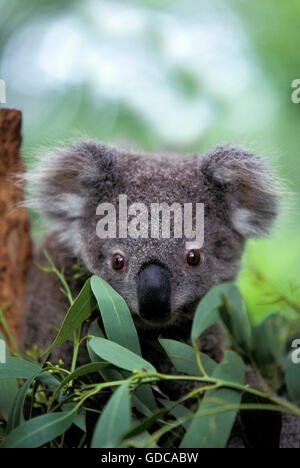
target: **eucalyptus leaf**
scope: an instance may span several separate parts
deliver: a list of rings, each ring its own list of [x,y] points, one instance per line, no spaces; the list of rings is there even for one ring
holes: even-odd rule
[[[151,410],[144,402],[144,401],[137,396],[135,390],[135,393],[132,397],[132,407],[137,409],[140,413],[147,417],[152,415],[152,411]],[[140,388],[142,388],[141,386]]]
[[[143,433],[148,429],[151,429],[151,427],[165,416],[170,410],[169,406],[168,408],[162,408],[158,409],[155,411],[150,415],[143,419],[135,425],[133,427],[129,428],[128,432],[123,435],[124,439],[130,439],[139,435]]]
[[[90,279],[88,279],[79,294],[76,298],[73,304],[68,311],[66,316],[58,333],[53,343],[50,347],[45,353],[48,353],[63,343],[80,327],[83,322],[87,320],[94,310],[96,306],[96,301],[92,292],[90,283]]]
[[[145,413],[151,410],[155,410],[157,407],[150,384],[146,384],[141,386],[136,389],[135,394],[133,398],[133,402],[137,404],[141,408],[143,407]],[[102,377],[105,381],[120,380],[122,377],[127,378],[126,375],[124,377],[124,372],[120,373],[121,372],[115,369],[107,368],[108,369],[103,369],[100,373]],[[91,323],[89,328],[88,335],[92,335],[104,338],[104,335],[97,321]],[[96,361],[100,359],[97,356],[93,351],[90,346],[88,341],[87,346],[89,355],[92,361]],[[115,321],[113,325],[119,328],[119,326]],[[139,352],[136,354],[140,354],[139,344],[137,348]],[[130,324],[135,328],[134,323]],[[129,322],[133,319],[130,318]]]
[[[291,400],[296,403],[300,404],[300,363],[295,358],[296,351],[292,351],[288,356],[286,362],[286,381],[288,390],[288,394]],[[299,351],[298,353],[297,355],[299,355]]]
[[[151,411],[155,410],[157,407],[150,384],[146,384],[137,388],[132,398],[132,402],[133,406],[137,408],[142,414],[147,415],[151,414]],[[104,381],[108,382],[111,381],[115,381],[125,379],[127,378],[126,371],[122,371],[119,369],[115,369],[108,366],[98,371]],[[104,336],[98,324],[93,323],[89,330],[89,336],[94,334],[98,337]],[[90,358],[93,362],[99,361],[99,357],[97,355],[92,349],[88,341],[87,347]]]
[[[99,327],[98,319],[92,321],[89,326],[88,333],[89,336],[105,338],[105,335],[100,326]]]
[[[126,446],[125,444],[125,440],[123,444],[125,446],[140,448],[144,447],[144,441],[147,440],[151,439],[151,438],[150,434],[146,431],[144,431],[144,432],[136,436],[126,440]],[[136,426],[137,423],[138,425],[138,420],[133,414],[132,419],[132,426]],[[150,447],[157,448],[156,442],[152,441],[153,443],[154,444]]]
[[[239,351],[246,351],[248,354],[251,349],[251,329],[248,317],[242,296],[236,285],[229,283],[226,285],[224,291],[220,293],[223,300],[223,305],[220,307],[219,312],[222,319],[233,338],[234,342],[238,347]]]
[[[147,415],[151,414],[151,411],[155,410],[157,407],[150,384],[145,384],[136,388],[136,389],[134,394],[132,398],[132,402],[133,406],[137,408],[141,413]],[[103,380],[107,382],[120,380],[128,378],[128,371],[118,369],[107,366],[100,370],[99,369],[99,373],[103,379]],[[99,358],[93,351],[88,342],[88,351],[91,358],[93,362],[98,362]]]
[[[0,448],[36,448],[41,447],[50,441],[61,435],[63,433],[70,427],[77,412],[74,411],[67,413],[62,412],[58,413],[51,413],[36,417],[27,421],[16,428],[7,436],[1,444]]]
[[[121,346],[118,344],[103,338],[94,337],[90,340],[89,344],[92,350],[96,355],[120,368],[131,371],[136,370],[142,371],[143,370],[151,372],[155,372],[155,368],[148,362],[138,355]]]
[[[86,413],[85,409],[81,407],[77,412],[73,420],[73,424],[79,428],[82,432],[86,432],[87,429],[86,424]],[[61,406],[61,410],[64,412],[71,412],[75,409],[76,405],[76,403],[72,402],[70,403],[66,403]]]
[[[18,387],[16,379],[12,378],[8,378],[0,381],[0,412],[3,416],[5,420],[7,420],[9,416],[12,407],[17,393],[18,391]]]
[[[9,414],[7,425],[7,434],[11,432],[14,428],[20,425],[24,420],[23,411],[25,399],[31,385],[36,378],[40,371],[26,381],[18,391],[13,404],[11,410]]]
[[[240,404],[242,393],[238,390],[222,387],[214,390],[207,391],[192,421],[180,446],[182,448],[224,448],[229,438],[237,413],[236,409],[232,410],[222,411],[228,406],[237,406]],[[243,362],[234,352],[227,351],[221,364],[218,365],[212,375],[212,377],[229,382],[244,384],[245,375]]]
[[[41,371],[41,369],[39,365],[30,362],[20,358],[16,358],[8,357],[6,363],[0,363],[0,380],[10,378],[21,378],[26,379],[31,378],[37,373]]]
[[[32,363],[28,361],[21,358],[16,358],[8,357],[6,363],[0,363],[0,380],[9,378],[30,379],[35,376],[44,384],[51,389],[54,389],[60,383],[57,379],[48,372],[42,372],[43,370],[38,364]]]
[[[72,380],[78,379],[80,377],[93,373],[101,371],[101,370],[106,368],[110,365],[106,362],[102,362],[98,361],[100,362],[95,362],[89,363],[79,367],[73,372],[71,373],[61,382],[60,387],[64,386],[65,385]]]
[[[132,406],[139,410],[143,415],[149,416],[153,410],[157,408],[150,384],[145,384],[145,385],[138,387],[132,397]],[[128,378],[127,371],[122,371],[119,369],[113,368],[107,365],[108,366],[98,370],[99,374],[100,374],[104,381],[108,382],[112,381],[116,381]],[[87,347],[90,358],[94,362],[99,361],[99,357],[93,352],[88,341]],[[97,328],[93,327],[94,328],[90,328],[89,334],[95,334],[91,331],[97,331]],[[100,337],[100,333],[97,333],[96,336]]]
[[[71,381],[77,379],[82,376],[97,372],[99,372],[104,369],[108,367],[110,365],[106,362],[93,362],[82,366],[78,368],[73,372],[63,379],[57,388],[52,398],[54,400],[55,398],[58,394],[61,389]]]
[[[193,322],[191,335],[192,343],[194,344],[202,333],[208,328],[220,320],[218,309],[222,304],[222,300],[221,295],[226,289],[226,284],[222,284],[212,288],[204,297],[200,302],[196,310]]]
[[[242,385],[244,384],[245,376],[245,371],[244,364],[241,358],[235,352],[229,351],[225,351],[224,357],[222,361],[215,369],[211,377],[225,381],[235,383]]]
[[[122,375],[119,369],[111,368],[109,365],[98,370],[99,373],[103,379],[103,380],[107,382],[117,380],[122,380]],[[97,321],[93,321],[90,326],[88,331],[88,335],[100,338],[104,338],[104,334],[101,329]],[[89,356],[92,362],[96,363],[97,362],[101,362],[99,357],[92,349],[90,345],[90,338],[87,342],[87,348]]]
[[[201,376],[203,375],[200,370],[196,359],[195,350],[190,346],[184,343],[177,341],[169,339],[162,339],[162,337],[159,341],[162,346],[170,359],[172,363],[178,372],[180,372],[192,375]],[[208,375],[211,375],[217,365],[216,362],[203,353],[199,353],[202,364],[204,368]]]
[[[287,318],[282,316],[279,312],[270,315],[262,322],[253,328],[253,353],[257,362],[260,367],[264,368],[267,366],[274,366],[274,364],[280,365],[282,369],[285,369],[286,361],[286,352],[285,347],[289,326]]]
[[[135,391],[134,396],[138,399],[152,411],[156,410],[157,409],[157,405],[155,399],[153,395],[152,389],[150,384],[142,384],[144,385],[138,387]]]
[[[185,422],[182,423],[183,427],[187,430],[193,417],[193,412],[189,409],[181,404],[176,404],[176,402],[173,402],[169,400],[163,399],[159,399],[159,401],[165,408],[169,408],[169,413],[173,415],[178,421],[180,419]]]
[[[0,385],[0,411],[4,418],[7,420],[12,407],[16,396],[18,391],[18,387],[16,378],[9,378],[1,379],[1,371],[1,367],[4,363],[0,363],[0,378],[1,380]],[[10,352],[5,339],[3,335],[0,330],[0,337],[5,343],[6,359],[10,358]]]
[[[91,287],[98,304],[102,318],[105,331],[107,338],[115,342],[141,356],[141,351],[137,332],[129,309],[124,299],[105,281],[99,277],[94,275],[91,279]]]
[[[85,433],[87,432],[86,419],[86,413],[84,409],[80,409],[78,413],[75,416],[74,421],[73,419],[73,424],[78,427],[81,431]]]
[[[114,392],[100,416],[95,428],[91,445],[92,448],[115,448],[120,446],[120,440],[125,433],[129,430],[131,422],[131,415],[129,393],[129,387],[128,383],[124,383]]]

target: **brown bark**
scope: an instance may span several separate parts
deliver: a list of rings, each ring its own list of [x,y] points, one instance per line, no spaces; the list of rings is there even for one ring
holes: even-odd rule
[[[30,223],[26,209],[18,206],[23,200],[23,190],[15,185],[14,176],[24,171],[24,167],[20,153],[20,148],[22,139],[21,132],[22,117],[21,112],[14,110],[2,109],[0,116],[0,307],[5,310],[5,316],[11,330],[18,342],[21,314],[21,306],[25,288],[26,276],[30,262],[32,252],[30,234]]]

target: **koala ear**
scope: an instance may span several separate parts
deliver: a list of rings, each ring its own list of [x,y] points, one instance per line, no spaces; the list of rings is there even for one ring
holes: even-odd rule
[[[204,156],[201,160],[201,170],[204,177],[205,184],[215,191],[221,191],[228,205],[229,211],[229,216],[234,229],[246,238],[263,236],[267,234],[273,222],[278,214],[279,208],[278,196],[280,192],[278,186],[277,180],[272,176],[264,162],[254,155],[241,148],[233,146],[226,145],[217,147],[213,152]]]
[[[66,237],[73,228],[72,224],[84,216],[84,210],[87,200],[94,193],[98,193],[101,197],[101,189],[105,188],[108,193],[115,183],[116,173],[115,169],[117,157],[117,151],[112,147],[93,141],[85,141],[76,145],[47,152],[40,157],[35,168],[24,176],[29,192],[28,206],[46,216],[55,230],[65,232]]]

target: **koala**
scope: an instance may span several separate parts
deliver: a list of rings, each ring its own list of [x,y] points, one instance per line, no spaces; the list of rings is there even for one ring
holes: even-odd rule
[[[43,245],[58,268],[63,270],[74,297],[80,290],[86,277],[92,274],[99,275],[124,297],[130,309],[141,339],[142,349],[147,340],[161,334],[167,337],[188,341],[194,312],[200,300],[214,285],[235,279],[240,268],[242,255],[247,239],[267,235],[278,213],[278,184],[262,160],[242,148],[228,145],[219,146],[210,153],[188,157],[164,155],[143,155],[96,141],[88,140],[52,151],[41,158],[35,169],[25,176],[32,196],[29,204],[49,221],[49,232]],[[187,250],[185,237],[154,238],[150,236],[126,237],[116,236],[101,238],[97,235],[97,208],[100,202],[117,206],[120,193],[126,195],[128,204],[141,203],[150,209],[150,204],[204,203],[204,244]],[[43,272],[33,265],[29,273],[22,331],[23,349],[35,344],[45,350],[56,335],[49,323],[59,327],[68,308],[67,299],[61,292],[58,277]],[[200,348],[218,362],[222,359],[223,334],[219,326],[213,326],[201,337]],[[81,279],[74,279],[73,264],[79,265],[86,274]],[[64,349],[55,350],[52,357],[68,359],[67,344]],[[35,254],[35,261],[43,266],[47,264],[40,247]],[[155,364],[160,368],[164,367],[160,356]],[[148,223],[149,230],[153,222],[149,214]],[[155,360],[155,355],[151,353],[149,359]],[[174,229],[174,218],[170,224]]]
[[[138,330],[148,337],[163,332],[171,336],[188,336],[195,309],[201,298],[216,284],[234,280],[239,270],[246,239],[266,235],[278,213],[278,191],[277,182],[260,159],[241,148],[232,146],[220,146],[210,153],[188,157],[157,155],[140,155],[95,141],[83,141],[73,146],[52,151],[41,158],[33,171],[25,176],[31,193],[31,205],[49,221],[49,233],[43,245],[58,267],[63,269],[74,295],[79,291],[83,280],[74,280],[73,264],[79,264],[87,275],[98,274],[123,296],[130,309]],[[98,238],[97,225],[99,218],[96,213],[98,203],[109,203],[117,206],[119,194],[126,194],[128,204],[141,203],[150,208],[150,204],[204,203],[204,244],[199,248],[186,250],[186,239],[173,236],[166,238],[124,237]],[[60,287],[58,279],[33,266],[29,275],[24,315],[23,338],[24,347],[35,343],[43,348],[48,346],[54,334],[48,326],[49,322],[58,327],[62,321],[68,307],[66,299],[59,291]],[[215,334],[218,330],[213,330],[203,344],[204,349],[214,358],[220,358],[221,354]],[[35,257],[37,263],[45,265],[44,256],[40,248]],[[196,213],[192,213],[194,223]],[[174,218],[170,223],[174,228]]]

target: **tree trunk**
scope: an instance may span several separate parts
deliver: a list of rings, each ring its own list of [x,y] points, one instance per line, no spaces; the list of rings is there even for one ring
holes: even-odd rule
[[[0,116],[0,306],[5,316],[9,326],[16,340],[18,341],[21,316],[21,307],[25,289],[26,277],[32,254],[32,250],[30,234],[30,223],[26,209],[19,206],[24,197],[23,190],[15,185],[14,175],[23,173],[24,167],[20,153],[20,148],[22,139],[21,132],[22,117],[21,112],[14,110],[2,109]]]

